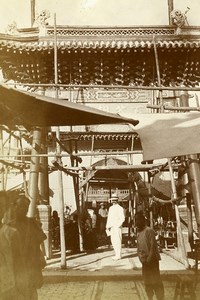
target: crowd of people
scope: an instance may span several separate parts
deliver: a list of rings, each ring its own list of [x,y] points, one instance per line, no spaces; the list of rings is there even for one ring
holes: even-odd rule
[[[17,193],[0,192],[0,292],[0,299],[5,300],[37,300],[37,289],[41,287],[43,283],[42,269],[45,267],[45,259],[41,247],[46,237],[36,216],[32,218],[27,217],[30,200],[23,194]],[[81,226],[84,250],[88,252],[95,250],[99,245],[98,237],[103,237],[109,241],[109,236],[115,255],[111,258],[114,260],[120,260],[122,247],[122,227],[126,218],[126,210],[120,205],[118,196],[115,194],[109,199],[111,204],[107,208],[105,203],[101,203],[96,209],[85,209],[81,217]],[[159,262],[161,258],[157,244],[156,235],[153,229],[148,226],[146,218],[142,212],[138,212],[135,217],[135,225],[137,229],[137,246],[138,256],[142,265],[142,273],[145,287],[148,299],[153,299],[154,293],[158,300],[164,300],[164,289],[160,274]],[[64,213],[67,249],[76,250],[79,248],[79,235],[77,213],[72,213],[68,205]],[[53,210],[52,218],[53,247],[57,250],[60,246],[60,242],[59,217],[57,212]]]
[[[87,208],[86,206],[80,216],[80,224],[82,232],[83,242],[83,247],[86,252],[94,251],[97,247],[105,245],[110,245],[110,239],[106,233],[106,226],[110,208],[113,204],[111,200],[108,202],[102,202],[98,204],[94,209],[93,207]],[[79,251],[79,236],[78,221],[78,217],[76,213],[71,213],[71,210],[69,206],[66,205],[64,213],[65,239],[66,249],[74,252]],[[60,229],[58,213],[54,210],[52,214],[52,220],[51,224],[52,228],[52,239],[53,249],[60,249]],[[123,224],[127,219],[127,209],[123,208]]]

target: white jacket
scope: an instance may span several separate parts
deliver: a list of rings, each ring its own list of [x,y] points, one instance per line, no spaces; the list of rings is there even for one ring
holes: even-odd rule
[[[106,228],[117,227],[121,227],[125,219],[124,211],[122,207],[118,204],[113,204],[109,209],[107,221]]]

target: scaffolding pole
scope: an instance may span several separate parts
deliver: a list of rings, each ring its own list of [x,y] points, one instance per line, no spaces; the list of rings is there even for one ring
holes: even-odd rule
[[[178,251],[181,255],[181,259],[187,269],[189,266],[187,255],[185,248],[182,230],[181,229],[181,225],[178,207],[175,203],[175,210],[177,226],[177,234],[178,246],[177,244]],[[169,159],[168,157],[169,174],[170,173],[171,180],[171,184],[173,196],[173,198],[177,198],[176,188],[175,183],[171,161],[170,157]],[[158,56],[155,39],[155,37],[153,38],[154,50],[155,58],[157,74],[158,83],[159,87],[161,87],[161,83],[160,72]],[[159,91],[160,95],[160,107],[161,105],[160,111],[163,112],[164,112],[163,100],[162,93],[162,89]]]
[[[64,219],[64,202],[63,181],[62,172],[61,170],[57,170],[58,174],[58,191],[59,195],[60,211],[60,235],[61,255],[61,269],[66,269],[66,249],[65,240]],[[55,88],[56,95],[56,99],[58,99],[58,91],[57,87],[58,81],[58,71],[57,50],[57,44],[56,23],[56,14],[54,14],[54,76],[55,84],[56,90]],[[59,144],[57,142],[56,150],[58,163],[61,164],[61,148]],[[60,132],[59,127],[56,127],[56,137],[59,141],[60,139]]]
[[[185,266],[188,270],[190,268],[187,256],[187,254],[184,242],[183,234],[181,228],[181,224],[179,212],[178,207],[178,206],[175,202],[175,211],[177,227],[177,237],[178,247],[178,251],[180,254],[181,261]],[[176,199],[177,197],[176,187],[174,177],[173,170],[171,162],[171,159],[168,159],[169,170],[170,174],[172,191],[173,199]]]

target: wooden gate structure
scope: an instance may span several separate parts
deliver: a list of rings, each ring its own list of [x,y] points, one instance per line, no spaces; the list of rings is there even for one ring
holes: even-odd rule
[[[44,24],[45,17],[37,23],[38,27],[26,28],[13,28],[6,34],[0,34],[0,66],[5,84],[16,89],[0,86],[0,103],[2,113],[0,119],[2,125],[1,130],[9,132],[10,137],[15,136],[19,141],[22,136],[30,143],[31,132],[32,154],[21,153],[13,155],[3,152],[3,142],[0,134],[1,164],[1,170],[5,170],[4,166],[18,167],[24,170],[30,165],[29,183],[27,190],[32,201],[29,212],[29,216],[34,217],[39,192],[42,199],[48,199],[48,157],[56,157],[54,167],[58,169],[61,183],[63,171],[73,176],[77,207],[80,202],[80,191],[87,186],[98,168],[87,167],[80,161],[86,157],[93,157],[98,156],[109,157],[125,155],[129,158],[129,164],[120,168],[131,174],[140,171],[148,173],[153,169],[162,169],[171,172],[173,198],[177,199],[174,182],[171,161],[167,164],[157,164],[152,162],[134,163],[134,156],[143,153],[139,136],[128,123],[138,123],[116,115],[131,110],[137,113],[155,113],[169,111],[199,111],[199,103],[196,95],[196,107],[189,107],[189,93],[194,93],[200,91],[199,83],[200,73],[200,27],[192,27],[185,23],[180,25],[176,22],[176,16],[172,14],[173,19],[168,26],[112,27],[81,27],[57,26],[55,20],[53,26]],[[189,177],[193,179],[191,185],[191,194],[195,208],[195,214],[198,228],[200,232],[200,202],[199,159],[198,154],[189,156],[188,173]],[[55,142],[54,154],[48,154],[46,138]],[[64,156],[69,157],[71,163],[70,167],[63,167],[61,160]],[[64,111],[72,108],[78,111],[78,118],[75,112],[72,117],[70,109],[65,117]],[[5,172],[1,172],[1,188],[4,189]],[[64,131],[61,127],[52,132],[50,126],[60,126],[67,125]],[[108,126],[94,125],[109,123],[127,123],[119,125]],[[186,266],[188,262],[184,250],[181,255]],[[178,207],[176,205],[177,224],[180,231]],[[62,204],[63,193],[61,184],[59,193]],[[44,103],[48,103],[49,108],[43,110]],[[65,255],[60,266],[65,267]],[[78,178],[79,173],[83,174],[81,183]],[[20,99],[30,100],[28,105]],[[104,113],[97,112],[94,108],[99,108]],[[187,164],[188,159],[183,159],[183,164]],[[31,162],[23,161],[29,157]],[[30,104],[34,114],[30,113]],[[176,169],[180,161],[174,164]],[[179,241],[183,249],[183,241]],[[62,253],[66,251],[63,245]],[[105,165],[104,170],[110,169]],[[43,165],[42,172],[39,166]],[[77,121],[73,121],[76,115]],[[193,228],[189,228],[190,234]],[[116,170],[116,166],[111,169]]]

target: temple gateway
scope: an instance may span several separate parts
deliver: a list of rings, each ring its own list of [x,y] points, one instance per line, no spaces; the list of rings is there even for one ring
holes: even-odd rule
[[[181,247],[181,261],[187,266],[187,250],[193,252],[199,240],[200,222],[200,203],[199,199],[200,187],[199,153],[187,152],[176,150],[170,156],[158,155],[154,152],[153,157],[144,159],[145,149],[142,136],[137,128],[152,115],[162,121],[163,127],[157,127],[162,136],[165,124],[161,116],[166,115],[170,121],[178,116],[199,111],[200,45],[200,27],[189,26],[183,13],[173,9],[169,12],[171,24],[164,26],[135,26],[123,27],[61,26],[56,24],[56,17],[53,25],[48,24],[49,13],[45,10],[35,19],[31,28],[17,28],[16,23],[10,24],[6,33],[0,33],[0,66],[2,74],[2,83],[0,87],[1,128],[0,132],[1,152],[1,190],[9,191],[15,189],[24,190],[31,200],[29,216],[33,217],[38,212],[44,229],[48,237],[45,247],[48,258],[52,256],[51,217],[52,211],[58,211],[60,218],[60,226],[64,228],[64,207],[69,206],[72,215],[76,216],[80,236],[79,246],[82,251],[81,222],[84,211],[98,209],[101,202],[109,207],[109,197],[115,192],[127,213],[127,217],[124,231],[125,241],[128,245],[134,242],[134,216],[136,211],[141,210],[149,217],[151,226],[158,230],[163,247]],[[148,129],[154,137],[154,125]],[[167,141],[169,149],[174,139]],[[160,146],[158,137],[156,142],[157,150]],[[65,240],[61,239],[61,251],[63,246]],[[185,140],[185,144],[190,144],[190,140]]]

